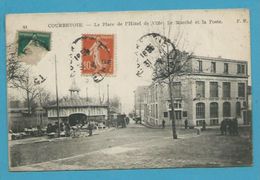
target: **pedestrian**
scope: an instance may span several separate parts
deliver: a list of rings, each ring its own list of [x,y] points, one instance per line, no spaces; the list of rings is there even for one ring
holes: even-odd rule
[[[64,123],[62,121],[60,124],[60,131],[64,131]]]
[[[47,125],[47,131],[46,129],[47,134],[52,132],[52,125],[53,124],[49,123]]]
[[[202,129],[203,131],[206,130],[206,124],[205,120],[203,120],[202,125]]]
[[[65,123],[65,136],[68,137],[70,136],[70,127],[69,123]]]
[[[188,127],[188,121],[189,120],[185,119],[185,129],[189,128]]]
[[[238,135],[239,134],[238,131],[238,121],[236,116],[233,120],[233,125],[234,135]]]
[[[55,132],[58,133],[59,129],[59,123],[57,122],[56,121],[54,127],[53,127]]]
[[[127,115],[126,120],[127,126],[129,123],[129,117]]]
[[[225,119],[223,120],[222,121],[220,127],[221,135],[226,135],[227,125],[227,120]]]
[[[37,125],[37,136],[42,136],[43,132],[42,134],[42,130],[40,126],[41,125]]]
[[[165,126],[165,120],[163,118],[162,123],[162,127],[164,130]]]
[[[235,135],[235,122],[234,118],[232,119],[231,120],[231,135]]]
[[[90,121],[88,125],[89,135],[90,136],[92,136],[93,127],[93,123]]]
[[[122,123],[122,128],[126,128],[126,116],[124,115],[122,115],[122,121],[121,119]]]

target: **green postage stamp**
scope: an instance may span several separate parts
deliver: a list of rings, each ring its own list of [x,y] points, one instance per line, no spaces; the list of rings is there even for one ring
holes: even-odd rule
[[[45,32],[24,31],[19,31],[18,34],[18,55],[22,61],[23,61],[29,64],[37,64],[45,54],[49,51],[50,51],[51,43],[51,33]]]

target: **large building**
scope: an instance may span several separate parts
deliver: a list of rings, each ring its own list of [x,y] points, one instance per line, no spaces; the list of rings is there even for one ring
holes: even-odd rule
[[[175,78],[172,89],[173,89],[174,106],[176,121],[176,125],[183,125],[186,118],[190,126],[202,125],[203,121],[205,121],[207,125],[217,125],[225,118],[230,118],[237,117],[239,124],[248,124],[247,112],[248,110],[248,99],[247,95],[248,79],[248,70],[247,72],[248,65],[246,61],[242,61],[220,58],[214,58],[193,56],[187,66],[188,73],[182,77]],[[163,119],[169,124],[171,123],[170,118],[171,115],[170,102],[168,86],[164,84],[152,83],[147,89],[145,94],[144,117],[146,122],[152,125],[161,125]]]
[[[81,98],[79,95],[80,88],[77,86],[75,80],[74,80],[69,90],[70,92],[70,98],[63,100],[59,102],[59,118],[64,122],[68,122],[71,124],[77,124],[77,123],[90,121],[105,122],[108,118],[108,106],[103,104],[94,103],[85,98]],[[57,106],[56,104],[46,107],[47,111],[48,119],[51,120],[57,121],[58,117],[57,110]]]

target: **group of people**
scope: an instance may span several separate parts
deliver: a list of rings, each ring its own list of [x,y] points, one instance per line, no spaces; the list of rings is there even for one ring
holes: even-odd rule
[[[58,122],[55,122],[55,124],[49,123],[47,126],[46,132],[49,134],[50,133],[58,133],[59,129],[59,125]],[[60,132],[65,132],[65,136],[68,136],[66,137],[70,136],[70,131],[71,127],[70,127],[69,123],[65,123],[61,122],[60,125]]]
[[[232,118],[234,119],[225,119],[221,122],[220,129],[222,135],[228,135],[226,134],[233,135],[238,135],[238,123],[237,118]]]
[[[84,123],[76,125],[77,126],[69,126],[71,125],[67,122],[63,123],[62,121],[60,124],[60,131],[61,133],[64,132],[63,134],[67,137],[68,137],[76,133],[76,131],[77,131],[84,126],[86,125]],[[47,130],[45,131],[49,134],[50,133],[58,133],[59,129],[59,125],[58,122],[54,122],[56,123],[54,124],[49,123],[47,126]],[[93,132],[93,130],[95,127],[95,123],[92,121],[91,121],[86,124],[88,126],[86,126],[87,128],[86,129],[88,130],[89,136],[92,136]]]
[[[47,125],[47,129],[46,132],[48,133],[57,132],[59,127],[58,122],[55,122],[55,124],[50,123]],[[61,122],[60,126],[62,124]]]
[[[220,126],[220,130],[222,135],[228,135],[226,134],[233,135],[238,135],[238,122],[237,118],[234,118],[230,119],[225,119],[221,122]],[[200,130],[206,130],[206,123],[204,120],[202,123],[202,129]],[[189,120],[185,119],[184,124],[185,129],[188,129],[188,121]],[[165,128],[165,121],[163,118],[162,123],[162,128]]]
[[[78,137],[78,133],[83,129],[84,131],[84,129],[87,130],[88,134],[88,136],[92,136],[93,135],[93,131],[96,127],[97,128],[98,125],[99,124],[93,121],[88,121],[90,122],[83,121],[82,123],[74,125],[75,126],[71,126],[72,132],[71,130],[72,136],[76,137],[77,135]]]

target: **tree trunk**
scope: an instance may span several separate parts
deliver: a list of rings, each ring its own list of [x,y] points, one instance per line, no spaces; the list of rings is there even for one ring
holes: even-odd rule
[[[172,119],[171,118],[172,122],[172,127],[173,139],[177,139],[176,126],[175,121],[175,117],[174,104],[174,100],[172,94],[172,89],[173,81],[171,77],[169,77],[169,84],[168,82],[169,88],[169,93],[171,104],[170,102],[171,109],[171,113],[172,117],[170,116]]]
[[[30,117],[31,112],[30,101],[30,97],[29,90],[26,90],[27,94],[27,102],[28,114]]]

